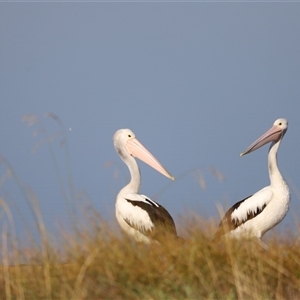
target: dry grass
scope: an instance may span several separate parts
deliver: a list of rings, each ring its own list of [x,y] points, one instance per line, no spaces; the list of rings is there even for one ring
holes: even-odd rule
[[[43,244],[47,249],[36,247],[18,252],[18,257],[6,250],[15,243],[9,239],[7,226],[3,227],[2,236],[2,264],[0,268],[0,294],[5,299],[300,299],[300,250],[298,246],[293,246],[294,240],[273,238],[269,243],[269,250],[265,251],[254,241],[237,241],[225,240],[216,244],[211,242],[204,229],[195,224],[184,229],[188,234],[186,242],[180,245],[175,241],[167,238],[164,244],[145,245],[136,243],[122,236],[118,237],[107,230],[104,223],[91,218],[89,231],[86,227],[73,236],[62,232],[60,239],[60,246],[55,248],[48,243]],[[17,261],[25,261],[27,264],[19,265]]]

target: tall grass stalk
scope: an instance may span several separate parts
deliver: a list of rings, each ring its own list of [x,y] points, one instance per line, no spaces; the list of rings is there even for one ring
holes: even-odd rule
[[[5,269],[6,268],[6,264],[7,262],[10,266],[12,263],[15,265],[16,281],[16,287],[17,295],[18,299],[24,299],[24,293],[23,288],[21,282],[21,273],[20,266],[19,251],[17,238],[14,223],[12,214],[9,207],[6,202],[3,198],[0,198],[0,205],[4,211],[7,217],[9,226],[11,233],[10,237],[12,254],[12,262],[9,262],[8,255],[7,257],[8,249],[6,253],[7,245],[7,238],[6,223],[4,223],[4,225],[2,239],[6,239],[3,242],[3,248],[6,244],[6,246],[3,250],[3,260],[6,256],[7,260],[3,261],[3,265]]]
[[[73,181],[70,156],[67,135],[62,122],[58,116],[54,113],[48,112],[44,116],[49,117],[55,121],[60,126],[60,130],[51,135],[48,133],[47,129],[44,125],[43,121],[34,114],[28,114],[23,116],[22,121],[28,123],[26,124],[30,127],[36,124],[37,128],[33,133],[34,136],[42,135],[42,138],[33,146],[32,152],[35,152],[41,145],[46,144],[48,149],[57,179],[58,184],[64,200],[70,221],[74,231],[76,231],[77,216],[75,206],[75,191]],[[66,190],[60,166],[53,147],[53,141],[59,137],[61,138],[60,142],[60,146],[65,148],[65,155],[67,170],[68,191]]]
[[[51,118],[57,123],[60,128],[60,133],[62,137],[62,138],[60,142],[60,146],[64,147],[65,153],[66,166],[67,176],[68,188],[69,192],[68,196],[69,202],[69,206],[71,210],[70,215],[72,224],[73,224],[74,229],[76,229],[77,219],[77,215],[75,203],[75,199],[76,199],[74,183],[72,169],[71,158],[70,153],[69,144],[66,131],[62,121],[57,115],[51,112],[47,112],[46,116]]]
[[[39,234],[41,241],[42,256],[43,268],[43,273],[45,282],[46,298],[47,299],[51,299],[51,283],[50,268],[50,264],[49,255],[48,251],[50,243],[45,226],[42,215],[41,210],[40,212],[39,202],[35,194],[32,190],[29,190],[33,204],[33,208],[35,212],[37,221],[37,223]]]
[[[2,251],[3,271],[3,275],[4,279],[5,291],[6,299],[9,300],[11,299],[11,289],[9,269],[8,247],[7,242],[8,244],[7,238],[8,232],[7,227],[7,225],[6,221],[3,225],[2,235]]]

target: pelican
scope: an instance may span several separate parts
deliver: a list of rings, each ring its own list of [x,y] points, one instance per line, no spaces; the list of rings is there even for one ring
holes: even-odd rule
[[[121,189],[117,196],[115,207],[117,220],[121,228],[130,236],[139,242],[151,243],[152,239],[158,241],[167,234],[175,237],[177,236],[175,224],[171,216],[165,208],[148,197],[144,195],[138,194],[141,181],[140,171],[137,163],[134,157],[137,157],[165,176],[173,180],[174,178],[161,164],[138,140],[130,129],[119,129],[114,135],[113,139],[115,149],[130,171],[131,179],[127,185]]]
[[[239,155],[242,156],[254,151],[266,144],[271,142],[268,154],[268,165],[270,181],[270,185],[260,190],[254,194],[236,203],[227,211],[220,224],[214,236],[214,240],[217,240],[224,235],[228,234],[233,237],[247,236],[257,238],[260,243],[263,235],[283,220],[288,211],[290,203],[290,193],[288,185],[284,180],[277,166],[277,152],[281,142],[288,128],[288,120],[281,118],[275,121],[272,127],[248,147],[245,151]]]

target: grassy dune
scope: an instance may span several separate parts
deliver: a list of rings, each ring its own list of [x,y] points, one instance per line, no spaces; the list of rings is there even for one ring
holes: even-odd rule
[[[47,242],[41,251],[41,247],[30,248],[23,252],[13,251],[5,251],[5,246],[12,242],[2,232],[2,265],[0,269],[0,291],[1,299],[300,299],[300,249],[295,238],[274,237],[268,243],[270,250],[266,251],[254,241],[249,240],[239,241],[224,240],[216,244],[211,242],[204,229],[195,224],[185,228],[186,242],[181,244],[167,237],[164,244],[154,244],[150,245],[138,244],[124,236],[117,236],[107,230],[104,222],[100,227],[94,222],[89,230],[77,231],[76,236],[62,234],[60,246],[53,247]],[[206,223],[202,221],[201,226]]]

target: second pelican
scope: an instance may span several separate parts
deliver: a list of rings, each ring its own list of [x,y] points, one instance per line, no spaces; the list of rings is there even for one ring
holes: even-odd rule
[[[268,165],[270,181],[270,185],[260,190],[254,194],[238,202],[227,211],[220,224],[214,236],[215,241],[228,232],[232,237],[248,236],[255,237],[260,240],[263,235],[283,220],[288,211],[290,203],[290,193],[288,185],[284,180],[277,166],[277,152],[281,142],[288,128],[288,123],[286,119],[281,118],[276,120],[271,128],[264,134],[249,146],[241,155],[245,155],[257,149],[270,142],[271,142],[268,155]]]

